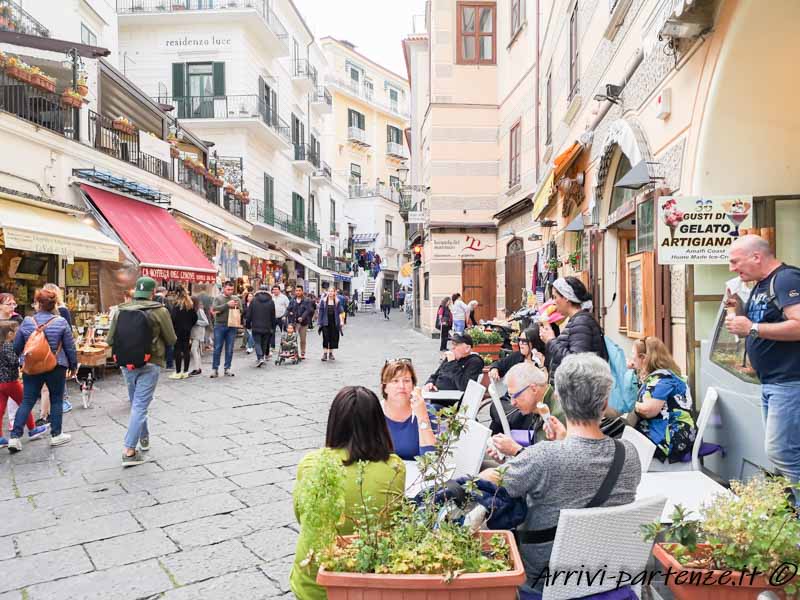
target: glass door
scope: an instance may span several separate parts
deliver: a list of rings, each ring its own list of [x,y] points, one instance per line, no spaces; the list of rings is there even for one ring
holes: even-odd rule
[[[192,64],[188,65],[187,73],[189,81],[190,111],[191,118],[214,118],[214,112],[213,107],[214,97],[213,72],[212,63],[203,63],[201,64]]]

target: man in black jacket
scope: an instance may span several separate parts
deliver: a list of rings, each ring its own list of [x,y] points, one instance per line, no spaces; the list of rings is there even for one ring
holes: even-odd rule
[[[288,323],[294,324],[297,333],[300,340],[300,358],[305,359],[306,350],[307,332],[312,320],[315,308],[313,302],[304,296],[304,291],[302,287],[298,286],[295,290],[295,297],[290,303],[287,311]]]
[[[257,359],[256,367],[260,367],[269,359],[270,341],[276,326],[275,305],[267,285],[262,285],[255,294],[247,310],[245,317],[246,328],[252,331],[255,344]]]
[[[451,350],[445,353],[445,358],[434,373],[430,376],[425,385],[425,390],[429,391],[446,390],[456,390],[465,391],[469,380],[478,380],[483,372],[484,360],[477,354],[472,353],[473,340],[469,334],[463,333],[455,333],[451,335],[452,346]]]

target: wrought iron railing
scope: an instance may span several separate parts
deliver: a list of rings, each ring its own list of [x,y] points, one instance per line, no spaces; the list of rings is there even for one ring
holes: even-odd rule
[[[384,110],[387,110],[399,116],[406,118],[410,117],[408,108],[404,106],[398,101],[383,101],[375,97],[373,88],[362,84],[353,80],[348,77],[329,76],[325,78],[327,83],[335,86],[349,93],[367,101]]]
[[[320,162],[319,157],[314,148],[307,144],[301,143],[294,145],[294,161],[307,161],[312,163],[315,167],[319,168]]]
[[[318,177],[326,179],[330,181],[332,177],[332,171],[330,165],[324,161],[320,161],[314,165],[318,166],[317,167],[313,174],[313,177]]]
[[[9,76],[5,69],[0,69],[0,109],[15,115],[19,118],[74,140],[78,140],[78,109],[62,106],[60,95],[48,92],[30,84]]]
[[[242,219],[246,220],[247,209],[246,204],[239,200],[232,194],[225,192],[222,195],[222,207],[232,214]]]
[[[293,76],[296,78],[306,78],[310,80],[316,88],[318,76],[317,69],[306,59],[294,59],[294,67]]]
[[[353,141],[359,144],[368,145],[367,138],[365,130],[358,127],[350,126],[348,128],[348,140]]]
[[[369,186],[365,184],[349,184],[349,198],[360,198],[376,196],[382,197],[393,202],[399,203],[401,198],[401,194],[396,188],[383,184],[373,186]]]
[[[400,158],[407,159],[408,157],[408,152],[404,145],[400,143],[392,142],[387,142],[387,154],[393,156]]]
[[[328,106],[332,106],[332,96],[330,92],[326,86],[318,86],[314,94],[313,102],[318,103],[327,104]]]
[[[313,222],[309,222],[306,227],[306,238],[316,243],[319,243],[320,239],[319,229],[317,224]]]
[[[18,4],[12,0],[0,0],[0,30],[4,30],[9,31],[42,37],[50,37],[50,31],[46,28]]]
[[[98,150],[120,160],[137,166],[141,169],[150,173],[172,181],[172,169],[170,163],[144,153],[140,151],[140,139],[141,131],[137,128],[121,127],[112,119],[89,109],[88,114],[88,131],[89,143]]]

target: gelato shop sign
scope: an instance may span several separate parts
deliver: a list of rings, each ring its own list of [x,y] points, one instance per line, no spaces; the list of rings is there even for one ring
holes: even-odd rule
[[[740,229],[751,228],[753,200],[751,196],[704,197],[696,196],[666,196],[657,199],[657,215],[658,259],[660,264],[726,264],[728,260],[728,247],[740,234]]]
[[[162,40],[162,45],[164,49],[177,50],[195,50],[229,48],[233,45],[231,37],[221,36],[210,34],[196,35],[198,34],[178,34],[167,37]]]

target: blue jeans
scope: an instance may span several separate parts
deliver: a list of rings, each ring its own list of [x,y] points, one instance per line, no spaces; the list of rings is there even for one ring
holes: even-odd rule
[[[282,331],[286,331],[286,316],[276,319],[276,324],[275,328],[272,333],[269,344],[273,350],[275,349],[277,340],[279,342],[278,328]]]
[[[128,388],[128,394],[131,405],[131,411],[128,428],[124,441],[125,448],[135,449],[140,439],[149,437],[149,432],[147,424],[147,418],[148,408],[153,399],[160,372],[160,367],[152,364],[147,364],[142,367],[131,370],[120,368]]]
[[[174,366],[174,345],[165,345],[165,352],[166,368],[171,370]]]
[[[225,362],[224,367],[226,370],[231,368],[235,342],[237,332],[237,328],[224,325],[214,325],[214,345],[212,363],[212,370],[218,370],[219,368],[223,344],[225,345]]]
[[[794,484],[800,483],[800,382],[762,384],[762,415],[765,426],[765,448],[768,458],[774,463],[778,470]],[[800,486],[795,486],[794,491],[796,505],[800,507]]]
[[[453,332],[456,333],[463,333],[465,329],[466,324],[466,320],[454,320],[453,325]]]
[[[11,439],[22,437],[25,424],[28,417],[32,411],[36,402],[40,396],[42,387],[46,384],[49,390],[51,407],[50,418],[51,436],[55,437],[61,434],[63,411],[63,401],[66,382],[66,367],[58,366],[54,369],[45,373],[34,375],[23,374],[23,402],[16,413],[12,430],[10,434]]]

